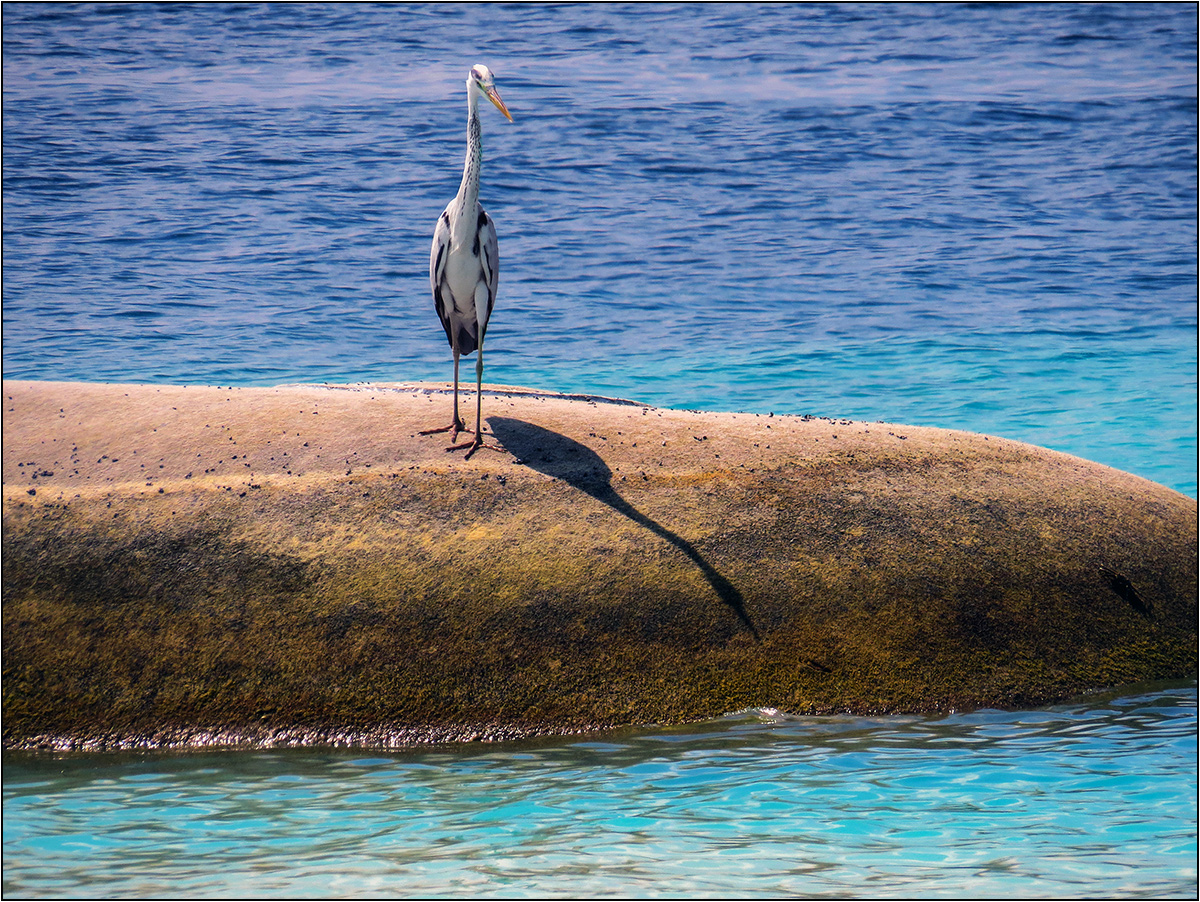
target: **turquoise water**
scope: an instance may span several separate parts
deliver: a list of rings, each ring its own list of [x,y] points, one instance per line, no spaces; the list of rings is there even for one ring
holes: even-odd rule
[[[3,22],[3,365],[5,378],[238,385],[450,378],[449,353],[426,284],[432,223],[458,186],[464,148],[463,80],[470,63],[488,62],[516,122],[484,118],[483,198],[501,235],[501,290],[488,335],[488,381],[625,397],[664,406],[838,416],[968,429],[1028,441],[1100,461],[1197,495],[1197,21],[1193,4],[900,5],[94,5],[5,3]],[[934,719],[790,719],[759,712],[694,726],[561,741],[390,753],[317,751],[4,757],[4,892],[5,896],[586,895],[1194,896],[1196,892],[1196,689],[1164,688],[1026,713],[977,712]]]
[[[6,755],[4,762],[4,896],[331,897],[792,896],[1195,898],[1197,883],[1196,690],[1193,686],[1157,687],[1028,712],[983,711],[932,718],[789,718],[767,711],[745,712],[700,725],[547,742],[528,742],[391,753],[323,750],[86,756]]]
[[[4,370],[5,378],[269,385],[289,382],[450,379],[449,354],[426,281],[433,222],[458,187],[465,144],[464,74],[473,61],[489,63],[516,122],[484,109],[483,199],[498,226],[502,264],[486,362],[490,382],[614,395],[666,406],[836,416],[950,427],[1002,435],[1078,454],[1196,494],[1197,162],[1197,20],[1189,4],[540,6],[210,5],[4,5]]]

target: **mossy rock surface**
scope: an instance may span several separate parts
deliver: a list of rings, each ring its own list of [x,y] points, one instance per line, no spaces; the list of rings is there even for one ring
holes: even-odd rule
[[[494,387],[485,390],[484,413],[496,450],[446,452],[447,436],[418,433],[450,421],[450,396],[442,385],[298,386],[241,389],[8,382],[4,384],[3,735],[6,748],[325,743],[374,745],[583,731],[627,724],[683,722],[756,706],[796,713],[890,713],[1039,705],[1100,687],[1196,676],[1197,502],[1159,485],[1085,460],[995,437],[935,429],[813,418],[659,410],[632,403]]]

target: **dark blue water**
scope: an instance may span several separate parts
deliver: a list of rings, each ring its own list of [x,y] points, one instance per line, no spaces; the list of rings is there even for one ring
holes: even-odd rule
[[[488,381],[622,396],[667,406],[819,414],[962,428],[1031,441],[1129,470],[1196,495],[1197,27],[1195,5],[704,5],[698,6],[4,5],[4,371],[6,378],[203,383],[449,379],[449,352],[433,309],[426,276],[433,221],[457,188],[465,145],[464,73],[474,61],[489,63],[516,121],[511,126],[485,104],[483,198],[499,227],[502,287],[489,334]]]
[[[445,5],[5,5],[3,12],[3,358],[5,378],[229,384],[450,378],[449,353],[428,292],[427,265],[434,220],[458,186],[465,143],[464,75],[473,62],[489,64],[516,123],[484,107],[483,197],[501,235],[501,289],[488,337],[488,381],[621,396],[667,406],[834,415],[991,432],[1086,456],[1196,495],[1197,183],[1197,26],[1195,5]],[[1196,697],[1192,689],[1166,689],[1036,712],[887,720],[785,719],[763,711],[711,724],[587,740],[381,755],[322,752],[84,757],[5,756],[4,895],[623,895],[1194,896],[1196,889]]]

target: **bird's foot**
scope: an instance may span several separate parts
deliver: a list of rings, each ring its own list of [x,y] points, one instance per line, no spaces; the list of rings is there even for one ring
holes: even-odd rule
[[[485,448],[507,454],[507,450],[498,444],[494,444],[484,441],[482,434],[475,433],[475,437],[472,441],[456,444],[446,448],[446,452],[461,450],[465,448],[469,449],[464,459],[469,460],[475,452],[481,448]]]
[[[431,435],[446,432],[451,432],[450,440],[454,442],[460,433],[466,431],[464,421],[453,421],[450,425],[418,432],[421,435]]]

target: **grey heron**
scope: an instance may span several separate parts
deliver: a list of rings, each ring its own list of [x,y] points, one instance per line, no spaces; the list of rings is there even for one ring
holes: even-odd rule
[[[498,243],[493,221],[478,201],[482,148],[478,103],[481,96],[486,96],[511,123],[512,118],[495,87],[493,74],[485,65],[474,65],[466,78],[468,105],[467,149],[463,175],[457,195],[449,202],[436,223],[430,258],[430,283],[436,309],[453,353],[454,367],[453,419],[449,426],[423,431],[421,435],[450,431],[451,450],[469,448],[468,458],[484,444],[481,432],[481,393],[484,337],[497,292],[498,276]],[[476,363],[476,424],[473,441],[454,445],[460,431],[467,431],[458,409],[459,357],[478,351]]]

